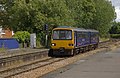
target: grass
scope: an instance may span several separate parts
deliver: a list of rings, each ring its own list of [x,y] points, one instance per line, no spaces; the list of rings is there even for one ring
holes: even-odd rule
[[[6,50],[5,48],[0,48],[0,53],[3,52],[7,51]]]
[[[106,41],[111,39],[108,38],[100,38],[100,42]]]

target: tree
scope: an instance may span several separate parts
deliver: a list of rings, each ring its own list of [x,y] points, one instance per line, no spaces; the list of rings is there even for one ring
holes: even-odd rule
[[[120,34],[120,22],[114,22],[113,25],[110,30],[109,29],[110,34]]]
[[[91,0],[75,0],[77,1],[71,0],[66,0],[66,3],[69,8],[71,12],[71,16],[72,16],[75,22],[75,26],[79,27],[79,28],[83,27],[84,28],[90,28],[90,27],[92,23],[92,21],[95,15],[96,10],[95,9],[95,5],[93,1]]]
[[[42,36],[45,34],[42,30],[45,24],[48,24],[49,26],[49,32],[51,35],[51,30],[55,27],[62,25],[72,26],[82,28],[80,27],[84,28],[95,29],[100,31],[101,36],[105,36],[107,34],[112,22],[115,18],[115,12],[114,8],[109,0],[2,0],[1,2],[1,6],[5,9],[0,12],[1,17],[0,22],[1,26],[6,27],[8,27],[14,30],[15,32],[20,31],[27,31],[31,33],[37,33],[38,36]],[[43,37],[39,37],[41,38]],[[45,38],[44,36],[43,38]]]
[[[94,0],[95,3],[96,15],[94,18],[92,25],[91,29],[92,28],[100,31],[100,35],[103,37],[107,36],[108,34],[108,32],[111,26],[113,21],[115,18],[115,10],[110,1],[106,0]]]
[[[46,1],[41,1],[43,5],[42,7],[41,5],[42,9],[41,10],[42,14],[46,15],[47,19],[46,18],[46,23],[48,23],[49,27],[54,28],[55,26],[64,25],[74,25],[75,24],[73,19],[72,18],[70,14],[70,11],[66,5],[65,1],[63,0],[44,0]]]
[[[55,26],[62,25],[73,25],[75,24],[70,15],[70,13],[68,7],[66,5],[64,0],[58,1],[60,0],[50,0],[52,1],[46,0],[33,0],[35,1],[31,0],[12,0],[12,1],[13,6],[12,4],[9,8],[9,6],[6,6],[8,9],[5,8],[5,10],[9,15],[8,14],[9,20],[6,22],[10,24],[7,26],[11,26],[11,28],[15,31],[23,30],[31,32],[38,32],[43,28],[44,24],[46,24],[47,23],[50,27],[50,29],[54,28]],[[4,5],[9,1],[6,1],[2,4]],[[4,23],[6,23],[5,20]]]

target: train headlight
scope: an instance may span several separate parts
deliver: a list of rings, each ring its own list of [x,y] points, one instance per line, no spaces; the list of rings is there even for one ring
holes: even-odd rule
[[[54,43],[52,43],[51,46],[56,46],[56,44]]]

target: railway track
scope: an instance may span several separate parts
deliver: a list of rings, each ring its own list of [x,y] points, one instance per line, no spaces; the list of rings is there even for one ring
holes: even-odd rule
[[[17,53],[13,54],[9,54],[4,56],[0,56],[0,71],[2,67],[3,68],[11,66],[17,64],[21,62],[25,62],[34,60],[42,58],[47,56],[48,52],[48,50],[43,50],[45,51],[30,52],[19,53],[15,54]]]
[[[110,40],[109,40],[102,42],[99,43],[99,47],[97,48],[108,48],[112,45],[115,44],[120,41],[120,39],[112,39]]]
[[[12,56],[1,58],[0,59],[0,78],[9,78],[16,75],[29,71],[31,71],[38,68],[51,64],[55,62],[57,62],[65,59],[69,57],[63,58],[55,58],[47,57],[47,55],[47,51],[45,52],[41,52],[31,53],[18,55]],[[115,44],[116,40],[112,40],[112,41],[109,41],[101,42],[99,48],[108,48],[108,45],[113,44],[114,41]],[[46,56],[46,57],[45,59],[41,59],[45,56]],[[17,62],[18,64],[15,63]],[[119,41],[118,39],[117,41]]]
[[[46,58],[48,59],[40,60],[39,60],[26,64],[16,67],[10,68],[12,69],[2,70],[0,72],[0,77],[3,78],[9,78],[18,74],[22,73],[36,69],[42,67],[53,63],[56,62],[66,59],[67,58]]]

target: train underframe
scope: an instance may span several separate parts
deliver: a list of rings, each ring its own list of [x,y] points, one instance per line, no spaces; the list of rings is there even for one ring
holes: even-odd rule
[[[77,47],[73,49],[66,49],[63,47],[62,47],[58,49],[50,49],[48,55],[49,56],[73,56],[77,54],[86,52],[87,51],[93,50],[97,48],[98,48],[98,44],[93,44],[89,45],[80,47]]]

